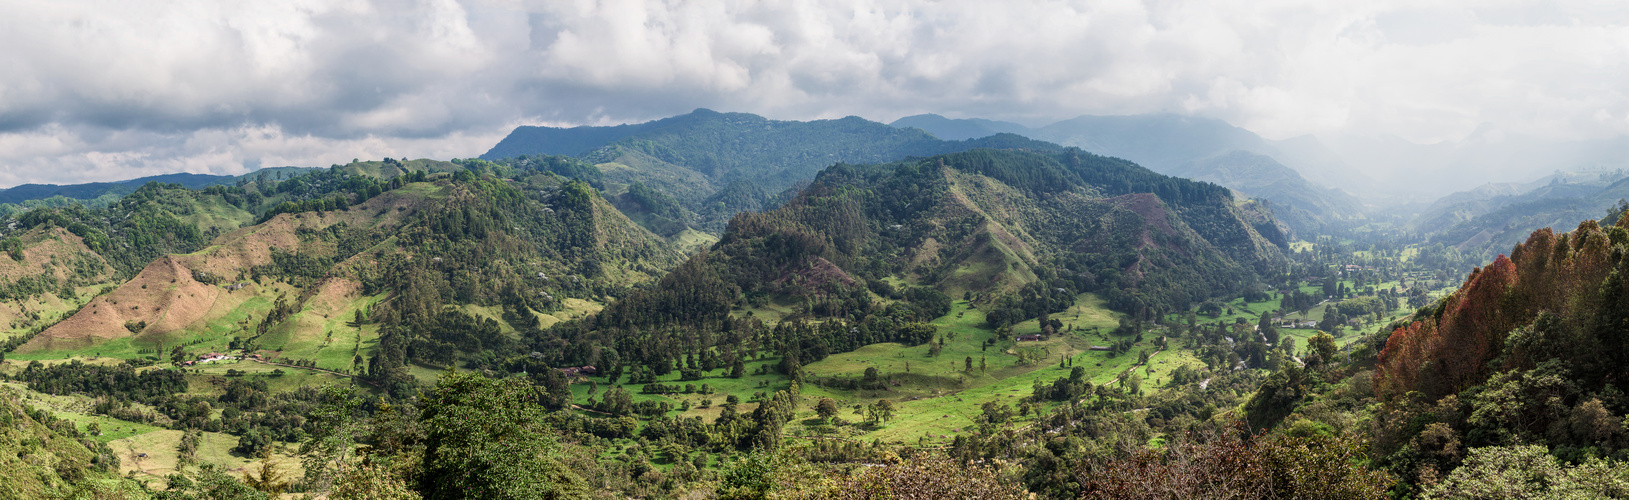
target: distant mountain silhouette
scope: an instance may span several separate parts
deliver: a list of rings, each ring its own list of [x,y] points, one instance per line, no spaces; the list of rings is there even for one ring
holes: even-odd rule
[[[44,184],[25,184],[6,189],[0,189],[0,203],[17,203],[60,196],[77,199],[92,199],[108,194],[124,195],[149,182],[180,184],[188,188],[196,189],[215,184],[232,183],[237,176],[184,173],[176,173],[145,177],[120,181],[64,185]]]

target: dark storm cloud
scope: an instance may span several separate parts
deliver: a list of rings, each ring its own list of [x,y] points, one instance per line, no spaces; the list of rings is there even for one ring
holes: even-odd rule
[[[0,184],[127,177],[170,171],[237,172],[249,165],[326,165],[361,156],[476,156],[516,124],[605,124],[651,119],[706,107],[793,120],[854,115],[883,120],[921,112],[1038,122],[1084,114],[1175,112],[1218,117],[1274,138],[1313,133],[1395,134],[1418,142],[1458,138],[1488,121],[1527,134],[1557,137],[1596,136],[1629,132],[1629,99],[1623,87],[1629,45],[1622,8],[1592,3],[1263,2],[1254,0],[1175,2],[1097,1],[968,2],[913,0],[796,2],[404,0],[237,2],[192,1],[124,2],[22,0],[0,8]]]

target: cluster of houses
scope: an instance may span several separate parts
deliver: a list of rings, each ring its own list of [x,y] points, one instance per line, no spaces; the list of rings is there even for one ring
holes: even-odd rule
[[[181,367],[187,367],[194,366],[194,365],[227,360],[236,360],[241,358],[235,356],[231,356],[226,354],[212,352],[207,354],[200,355],[198,359],[182,362]]]
[[[228,291],[235,291],[241,289],[250,285],[251,283],[246,281],[238,283],[230,284],[225,287]]]

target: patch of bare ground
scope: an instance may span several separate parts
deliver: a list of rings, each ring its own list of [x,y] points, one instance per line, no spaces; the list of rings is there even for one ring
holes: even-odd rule
[[[76,314],[51,327],[18,350],[24,352],[77,349],[103,341],[137,335],[143,338],[158,338],[230,313],[255,294],[252,281],[242,290],[231,287],[248,268],[272,263],[272,249],[295,251],[302,248],[299,229],[320,230],[342,222],[365,227],[391,227],[412,215],[425,200],[422,192],[409,193],[389,191],[359,205],[342,210],[278,215],[263,223],[238,229],[217,238],[212,245],[194,254],[166,256],[151,263],[131,280],[107,295],[92,300]],[[330,314],[344,307],[342,303],[358,294],[360,287],[353,279],[328,279],[307,292],[307,298],[316,300],[305,305]],[[67,243],[83,248],[83,243],[70,233],[58,229],[51,235]],[[207,273],[223,280],[218,286],[195,281],[193,270]],[[34,256],[25,251],[25,263],[33,259],[50,259],[49,255]],[[0,278],[6,265],[0,261]],[[145,323],[145,328],[130,328]]]
[[[1169,224],[1169,213],[1165,205],[1156,195],[1149,193],[1136,193],[1115,197],[1108,200],[1116,206],[1133,212],[1140,216],[1146,223],[1160,230],[1166,234],[1172,235],[1177,233],[1174,227]]]
[[[310,310],[326,314],[336,313],[346,309],[361,295],[362,284],[354,279],[336,277],[327,279],[318,285],[316,294],[305,302],[306,307]]]
[[[359,226],[389,227],[399,224],[402,219],[413,213],[412,208],[424,202],[422,196],[389,191],[356,206],[341,210],[292,214],[280,214],[263,223],[242,228],[218,237],[211,246],[199,252],[181,257],[193,268],[229,279],[237,276],[239,272],[254,266],[270,264],[272,248],[293,251],[300,247],[299,228],[319,230],[342,222]]]
[[[938,256],[943,246],[936,239],[929,237],[924,240],[913,252],[910,264],[913,267],[922,266]]]
[[[126,324],[146,323],[146,327],[139,332],[144,336],[158,335],[178,330],[203,318],[213,307],[218,296],[223,292],[222,288],[201,283],[193,279],[192,271],[171,255],[152,262],[131,280],[109,294],[95,298],[75,315],[49,328],[20,348],[19,352],[82,348],[99,341],[136,335]]]
[[[775,283],[784,285],[789,282],[807,290],[825,290],[828,283],[835,283],[845,286],[852,286],[856,280],[834,264],[823,258],[817,257],[805,265],[790,269],[777,279]]]
[[[92,259],[101,276],[110,276],[113,270],[86,246],[80,237],[60,227],[52,227],[48,229],[38,228],[26,232],[18,237],[22,241],[21,260],[17,260],[4,253],[0,253],[0,281],[7,282],[26,277],[38,276],[43,273],[49,273],[59,280],[66,280],[72,273],[72,263],[83,258]]]

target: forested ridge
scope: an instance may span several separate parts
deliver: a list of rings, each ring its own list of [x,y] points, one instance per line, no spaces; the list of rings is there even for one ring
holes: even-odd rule
[[[925,156],[981,148],[1062,150],[1056,145],[1009,134],[948,142],[916,130],[903,130],[855,117],[804,122],[771,120],[755,115],[698,109],[691,113],[636,125],[573,128],[519,127],[480,158],[503,164],[523,164],[563,154],[593,165],[610,166],[604,172],[594,169],[553,169],[561,175],[589,181],[619,198],[629,198],[616,204],[642,225],[663,236],[673,236],[689,228],[719,234],[736,212],[769,209],[771,194],[792,194],[823,169],[835,163],[880,163],[911,156]]]
[[[1364,184],[1360,181],[1349,185],[1337,184],[1336,177],[1348,182],[1362,178],[1325,171],[1317,183],[1307,178],[1324,169],[1324,159],[1307,158],[1306,153],[1323,147],[1309,137],[1280,142],[1268,140],[1219,120],[1164,113],[1123,116],[1083,116],[1033,128],[1015,123],[973,119],[951,119],[931,114],[903,117],[889,125],[900,128],[920,128],[946,139],[984,137],[1003,132],[1068,146],[1082,147],[1103,155],[1128,159],[1163,174],[1216,183],[1273,204],[1277,218],[1296,233],[1305,233],[1309,240],[1320,235],[1345,234],[1379,218],[1375,211],[1363,206],[1364,201],[1346,192]]]

